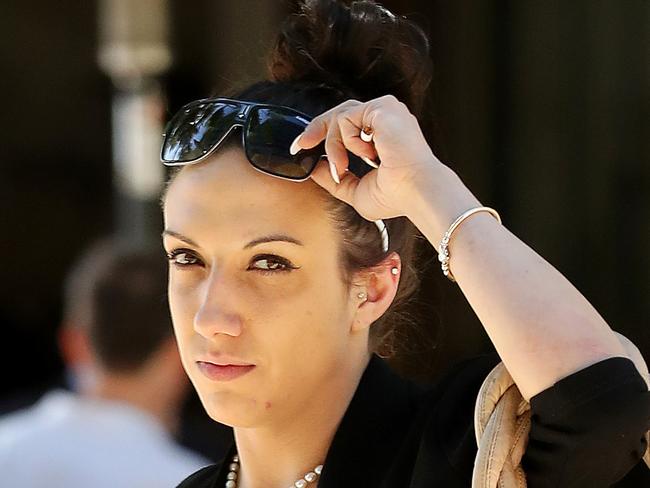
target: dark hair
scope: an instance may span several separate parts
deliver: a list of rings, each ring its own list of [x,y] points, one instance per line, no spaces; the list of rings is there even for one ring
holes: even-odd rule
[[[222,96],[257,102],[288,106],[315,116],[350,98],[363,101],[390,94],[402,101],[417,118],[421,116],[432,72],[428,38],[419,26],[402,16],[397,16],[373,1],[355,1],[351,3],[333,0],[305,0],[300,6],[300,10],[286,19],[268,58],[269,79],[231,90]],[[413,224],[405,217],[386,219],[390,245],[388,252],[382,251],[380,234],[374,223],[363,218],[353,208],[322,189],[328,212],[342,237],[339,248],[342,278],[349,288],[353,273],[377,267],[389,253],[395,251],[400,255],[402,267],[399,285],[395,299],[386,313],[374,323],[370,330],[369,349],[385,357],[390,357],[400,348],[402,339],[413,322],[406,306],[411,302],[420,282],[415,266],[417,239],[424,239]],[[239,138],[229,137],[223,147],[238,145]]]
[[[124,242],[109,238],[103,238],[87,249],[71,268],[64,283],[64,320],[72,326],[78,326],[88,331],[92,347],[103,367],[111,371],[124,371],[138,369],[159,349],[164,341],[173,337],[173,330],[167,300],[166,284],[167,280],[167,265],[159,249],[135,248]]]

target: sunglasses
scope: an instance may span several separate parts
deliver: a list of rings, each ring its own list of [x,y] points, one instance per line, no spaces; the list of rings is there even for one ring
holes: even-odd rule
[[[242,144],[246,158],[255,169],[269,175],[292,181],[306,181],[320,160],[326,154],[324,141],[311,149],[303,149],[294,155],[290,154],[289,149],[295,138],[304,131],[313,117],[288,107],[219,97],[197,100],[184,105],[170,120],[165,130],[161,153],[161,160],[165,166],[180,166],[198,163],[212,155],[236,126],[241,128]],[[348,150],[349,171],[360,178],[373,169],[360,158]],[[376,223],[381,233],[384,250],[388,250],[388,235],[384,223],[380,219]]]
[[[160,160],[167,166],[178,166],[197,163],[210,156],[221,144],[235,127],[241,127],[243,148],[246,157],[253,167],[266,174],[293,181],[304,181],[310,176],[320,159],[326,155],[324,141],[313,148],[300,150],[296,155],[290,155],[289,149],[292,142],[306,128],[312,117],[291,108],[278,105],[257,103],[225,98],[209,98],[191,102],[182,107],[170,120],[165,131]],[[360,178],[372,169],[360,158],[347,150],[349,161],[348,170]]]

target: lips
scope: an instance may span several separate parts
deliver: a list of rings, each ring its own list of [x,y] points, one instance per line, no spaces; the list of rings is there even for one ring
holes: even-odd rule
[[[204,376],[213,381],[227,381],[235,379],[248,373],[255,368],[255,364],[246,361],[233,356],[220,353],[209,353],[198,358],[196,362],[198,368]]]
[[[210,353],[205,355],[204,355],[197,358],[197,361],[208,363],[211,363],[218,366],[226,366],[230,365],[235,366],[250,366],[255,364],[242,360],[234,356],[224,354],[214,353]]]
[[[211,362],[197,361],[197,366],[201,373],[209,379],[215,381],[229,381],[240,377],[252,371],[257,366],[253,365],[235,365],[231,364],[221,365],[215,364]]]

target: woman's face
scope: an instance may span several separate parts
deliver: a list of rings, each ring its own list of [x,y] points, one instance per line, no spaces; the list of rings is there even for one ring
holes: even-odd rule
[[[166,196],[164,246],[166,251],[174,255],[169,267],[169,302],[182,363],[209,415],[215,420],[234,426],[262,425],[279,412],[289,415],[309,406],[309,401],[316,401],[323,385],[342,381],[352,358],[359,358],[360,347],[367,347],[367,329],[357,330],[351,327],[360,300],[353,298],[358,290],[347,290],[338,271],[337,243],[339,238],[326,214],[321,189],[311,180],[299,183],[282,180],[256,171],[238,148],[226,148],[203,163],[184,168],[170,187]],[[199,362],[222,354],[254,366],[247,374],[226,381],[209,378]],[[276,241],[255,243],[259,238],[282,235],[297,242]]]

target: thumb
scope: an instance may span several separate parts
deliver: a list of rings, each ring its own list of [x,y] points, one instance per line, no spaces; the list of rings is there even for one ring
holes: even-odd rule
[[[329,192],[332,193],[337,185],[333,180],[330,172],[328,160],[325,158],[321,158],[314,169],[310,176],[317,184],[325,189]]]
[[[326,158],[322,158],[318,163],[316,167],[313,171],[310,176],[317,184],[326,190],[332,195],[350,205],[352,205],[353,197],[360,180],[350,172],[346,171],[341,177],[339,184],[335,183],[330,172],[329,163]]]

